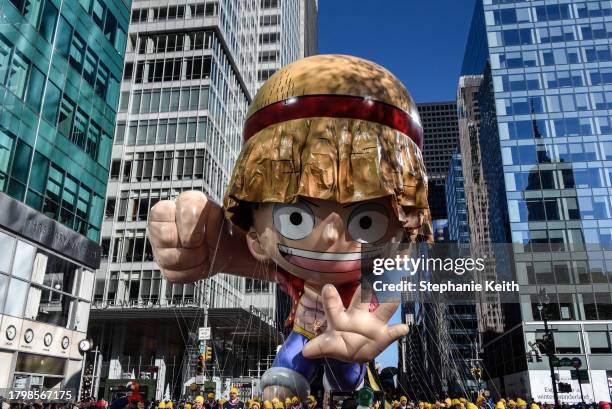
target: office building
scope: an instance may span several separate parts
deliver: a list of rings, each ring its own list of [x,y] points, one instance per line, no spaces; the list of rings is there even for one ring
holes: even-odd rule
[[[317,32],[318,26],[317,22],[318,16],[318,0],[300,0],[301,7],[300,16],[300,50],[299,54],[304,57],[317,54],[318,40]]]
[[[90,334],[100,348],[100,364],[93,377],[100,395],[108,398],[129,378],[135,378],[147,388],[147,397],[160,399],[167,393],[180,397],[196,379],[196,358],[198,354],[198,328],[211,327],[211,339],[204,340],[213,350],[213,360],[205,363],[207,380],[214,380],[217,394],[227,393],[227,383],[241,382],[241,394],[256,388],[254,382],[267,368],[280,340],[275,318],[276,287],[268,283],[221,274],[193,284],[171,284],[166,281],[154,261],[146,233],[146,222],[149,210],[158,200],[174,199],[185,190],[201,190],[212,200],[220,204],[242,142],[242,128],[248,106],[260,83],[277,68],[300,57],[300,1],[253,0],[193,1],[173,0],[169,2],[135,2],[132,6],[125,63],[102,233],[102,264],[97,272]]]
[[[445,183],[445,190],[449,238],[449,242],[459,245],[469,243],[469,234],[467,208],[466,203],[462,162],[462,158],[460,153],[454,153],[451,158]]]
[[[402,303],[402,314],[405,323],[410,324],[411,334],[400,342],[399,373],[399,381],[414,399],[435,400],[438,393],[456,396],[475,390],[476,386],[471,370],[475,365],[478,357],[477,322],[476,310],[473,298],[458,300],[448,299],[443,296],[430,296],[425,294],[421,297],[405,297]],[[434,219],[434,227],[436,244],[432,250],[430,257],[464,256],[469,254],[469,234],[466,203],[463,185],[461,154],[455,153],[451,155],[444,186],[445,200],[448,218],[444,220]],[[428,280],[437,280],[433,273]]]
[[[64,390],[75,400],[78,392],[87,329],[93,288],[94,272],[100,261],[100,234],[115,122],[129,14],[129,1],[118,0],[42,1],[0,0],[0,368],[0,390]]]
[[[479,367],[479,348],[477,310],[475,294],[469,294],[459,302],[449,302],[446,308],[447,333],[450,339],[449,345],[451,364],[451,385],[449,389],[456,394],[466,393],[464,391],[475,392],[477,388],[477,381],[474,377],[472,370]],[[468,224],[468,215],[462,154],[458,152],[452,155],[445,186],[446,198],[446,204],[448,215],[448,251],[458,257],[473,256],[470,251],[470,232]]]
[[[428,184],[429,188],[428,195],[430,209],[433,219],[447,219],[444,188],[446,177],[452,154],[458,150],[458,135],[457,108],[455,100],[445,102],[418,103],[417,105],[423,128],[423,155],[428,177]]]
[[[490,389],[501,396],[531,396],[537,401],[552,402],[552,384],[548,358],[529,360],[534,351],[528,345],[542,338],[544,331],[543,318],[547,315],[554,337],[557,358],[581,358],[581,384],[586,402],[609,400],[609,383],[612,378],[612,348],[610,342],[612,315],[609,271],[612,261],[606,249],[611,243],[610,172],[612,77],[612,9],[609,1],[569,2],[543,2],[484,0],[476,4],[461,75],[483,75],[478,95],[480,114],[480,147],[483,173],[487,188],[489,235],[492,243],[513,243],[505,246],[495,246],[495,275],[500,279],[515,278],[521,286],[520,296],[503,305],[503,333],[484,341],[485,367]],[[558,395],[562,402],[572,404],[580,402],[578,381],[567,367],[557,366],[555,370],[561,382],[570,384],[573,392]]]
[[[262,0],[260,4],[257,61],[257,89],[280,68],[296,60],[315,54],[317,45],[317,0]],[[242,302],[243,307],[248,307],[252,305],[274,319],[279,330],[284,330],[283,323],[292,306],[289,297],[277,288],[275,284],[251,279],[246,279],[245,284],[245,295]]]
[[[402,321],[410,326],[410,334],[401,340],[398,361],[398,381],[414,399],[436,399],[438,391],[449,391],[452,376],[448,369],[452,358],[450,354],[451,339],[448,335],[446,314],[447,310],[445,305],[432,303],[428,300],[411,297],[405,295],[401,303]],[[445,188],[447,174],[452,155],[458,148],[458,127],[455,101],[417,103],[423,131],[423,156],[428,178],[428,200],[432,218],[435,243],[446,243],[449,238]]]
[[[468,222],[470,254],[475,258],[482,257],[486,266],[484,272],[475,277],[478,282],[483,283],[496,278],[493,245],[489,232],[488,191],[483,169],[483,163],[480,146],[480,110],[478,100],[479,90],[483,79],[482,75],[465,75],[460,77],[457,92],[457,100],[459,131],[459,147],[460,147],[466,205],[468,216]],[[476,294],[477,300],[476,304],[478,319],[479,334],[489,333],[496,334],[503,332],[500,299],[498,295],[489,293]],[[483,343],[480,338],[478,351]]]

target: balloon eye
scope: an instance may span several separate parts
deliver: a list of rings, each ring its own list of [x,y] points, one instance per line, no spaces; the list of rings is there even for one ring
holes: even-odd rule
[[[292,212],[289,218],[290,222],[294,225],[297,226],[301,224],[303,220],[303,218],[301,214],[297,212]]]
[[[371,217],[367,216],[364,216],[359,219],[359,224],[361,228],[365,230],[370,228],[372,224],[372,220]]]
[[[295,204],[276,204],[273,211],[274,225],[278,232],[287,239],[296,240],[303,239],[311,233],[314,227],[315,219],[309,207],[305,204],[299,202]]]
[[[386,208],[380,205],[372,203],[367,203],[356,208],[350,215],[348,225],[348,231],[353,240],[363,243],[373,243],[378,241],[383,238],[387,231],[389,219]]]

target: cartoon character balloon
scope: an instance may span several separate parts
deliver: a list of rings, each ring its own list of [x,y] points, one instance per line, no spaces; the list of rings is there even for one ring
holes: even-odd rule
[[[221,207],[207,198],[202,192],[183,192],[176,201],[161,201],[150,211],[149,232],[156,260],[170,282],[192,282],[222,272],[277,282],[295,300],[289,321],[293,323],[292,331],[261,380],[264,398],[309,395],[310,383],[322,364],[325,368],[324,382],[328,389],[355,389],[363,382],[367,362],[408,331],[405,325],[386,325],[400,302],[381,303],[369,302],[359,294],[363,260],[388,254],[401,243],[432,239],[427,197],[427,180],[421,153],[422,129],[415,103],[403,85],[387,70],[367,60],[343,55],[320,55],[298,61],[279,70],[261,87],[249,109],[244,129],[245,142],[237,161]]]

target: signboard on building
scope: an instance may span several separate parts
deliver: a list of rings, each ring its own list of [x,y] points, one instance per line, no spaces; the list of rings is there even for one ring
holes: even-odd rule
[[[609,399],[608,378],[607,380],[606,371],[594,370],[580,370],[582,380],[586,377],[587,381],[581,380],[585,403],[591,403]],[[554,401],[550,372],[546,370],[529,370],[529,378],[531,395],[535,401],[540,401],[544,403],[553,403]],[[562,403],[566,403],[570,405],[581,403],[580,390],[575,369],[561,369],[557,371],[559,378],[559,382],[571,385],[572,392],[559,394],[559,398]]]
[[[85,265],[94,270],[100,266],[101,248],[97,243],[37,211],[0,191],[0,224],[13,232]]]

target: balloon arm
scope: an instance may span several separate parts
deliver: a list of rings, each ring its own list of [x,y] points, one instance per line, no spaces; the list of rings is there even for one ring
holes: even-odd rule
[[[152,247],[154,257],[168,281],[174,283],[191,283],[221,272],[271,281],[276,280],[274,270],[268,265],[258,262],[251,254],[247,245],[245,232],[234,226],[225,217],[222,207],[207,198],[203,192],[197,191],[182,192],[176,200],[161,200],[149,211],[148,224],[148,237]]]
[[[210,273],[204,272],[204,278],[220,272],[267,281],[276,281],[276,274],[273,266],[259,262],[254,258],[248,248],[246,241],[246,233],[242,230],[232,225],[230,221],[224,220],[223,225],[219,232],[218,236],[209,241],[211,264]]]

